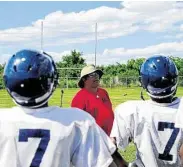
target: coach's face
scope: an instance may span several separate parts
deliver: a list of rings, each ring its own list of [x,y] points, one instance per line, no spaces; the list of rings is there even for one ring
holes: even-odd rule
[[[85,85],[87,85],[87,87],[96,88],[98,87],[100,82],[99,75],[98,73],[94,72],[95,73],[88,74],[87,79],[86,77]]]

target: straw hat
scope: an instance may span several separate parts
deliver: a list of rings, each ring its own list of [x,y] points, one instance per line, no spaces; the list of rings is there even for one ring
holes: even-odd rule
[[[103,72],[101,70],[97,69],[96,69],[94,65],[88,65],[84,67],[81,71],[80,78],[78,84],[79,87],[82,88],[84,87],[84,81],[82,79],[83,77],[91,73],[96,72],[99,74],[99,78],[101,78],[103,74]]]

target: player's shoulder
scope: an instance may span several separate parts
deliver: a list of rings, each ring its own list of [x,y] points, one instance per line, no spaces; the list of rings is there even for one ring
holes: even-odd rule
[[[36,119],[46,119],[47,121],[51,121],[59,123],[64,125],[68,125],[68,126],[77,122],[80,124],[84,124],[86,122],[92,122],[93,120],[93,119],[89,114],[82,110],[77,108],[72,107],[68,108],[62,108],[58,106],[48,106],[50,107],[45,107],[41,108],[33,109],[18,107],[16,107],[12,110],[17,111],[13,113],[15,113],[23,116],[23,117],[32,116]]]
[[[93,122],[95,122],[92,116],[86,112],[78,108],[72,107],[68,108],[64,108],[56,107],[55,105],[54,109],[54,113],[51,113],[54,115],[55,119],[59,119],[60,121],[60,122],[64,123],[62,122],[69,124],[75,123],[77,122],[79,124],[83,124],[87,123],[89,124],[93,124]]]
[[[179,128],[183,128],[183,119],[182,121],[183,115],[183,97],[181,97],[180,100],[180,102],[177,110],[175,122],[175,127]]]
[[[87,119],[92,120],[90,119],[94,120],[92,116],[83,110],[75,107],[70,107],[68,108],[60,108],[61,111],[65,114],[71,115],[72,113],[73,118],[76,119],[83,119],[83,120]]]
[[[0,112],[12,111],[10,109],[12,108],[0,108]]]
[[[12,108],[0,108],[0,115],[5,114],[7,114],[14,113],[14,109]]]
[[[126,108],[126,107],[130,109],[131,107],[132,109],[137,107],[138,106],[143,104],[145,102],[141,100],[130,100],[125,102],[124,102],[120,104],[116,107],[116,110],[120,110],[122,108]]]
[[[0,108],[0,120],[14,120],[12,119],[16,120],[17,116],[18,118],[20,113],[17,112],[19,112],[16,107],[11,107],[13,108]]]
[[[137,112],[140,106],[141,108],[144,103],[144,101],[140,100],[130,100],[128,101],[127,101],[118,105],[115,109],[115,114],[125,116],[133,114]]]

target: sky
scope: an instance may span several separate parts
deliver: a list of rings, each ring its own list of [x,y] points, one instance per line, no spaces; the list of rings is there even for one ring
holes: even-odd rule
[[[169,1],[115,1],[103,1],[99,2],[95,1],[73,1],[64,1],[38,1],[40,2],[34,1],[16,1],[0,1],[0,64],[5,63],[11,55],[22,49],[28,49],[43,50],[52,55],[55,61],[61,61],[63,55],[69,54],[71,50],[76,50],[82,52],[85,59],[88,64],[94,64],[95,60],[95,48],[96,50],[96,65],[106,65],[118,63],[126,63],[129,59],[144,58],[159,54],[170,56],[183,57],[183,2]],[[97,26],[97,34],[96,31],[96,24]]]

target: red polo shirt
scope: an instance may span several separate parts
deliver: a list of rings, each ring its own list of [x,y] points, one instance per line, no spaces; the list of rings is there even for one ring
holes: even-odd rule
[[[112,109],[112,105],[108,95],[107,91],[99,87],[96,94],[90,92],[83,88],[78,92],[77,93],[73,99],[72,102],[71,106],[79,108],[91,114],[95,119],[97,124],[98,124],[109,136],[112,128],[114,118],[114,114]]]

